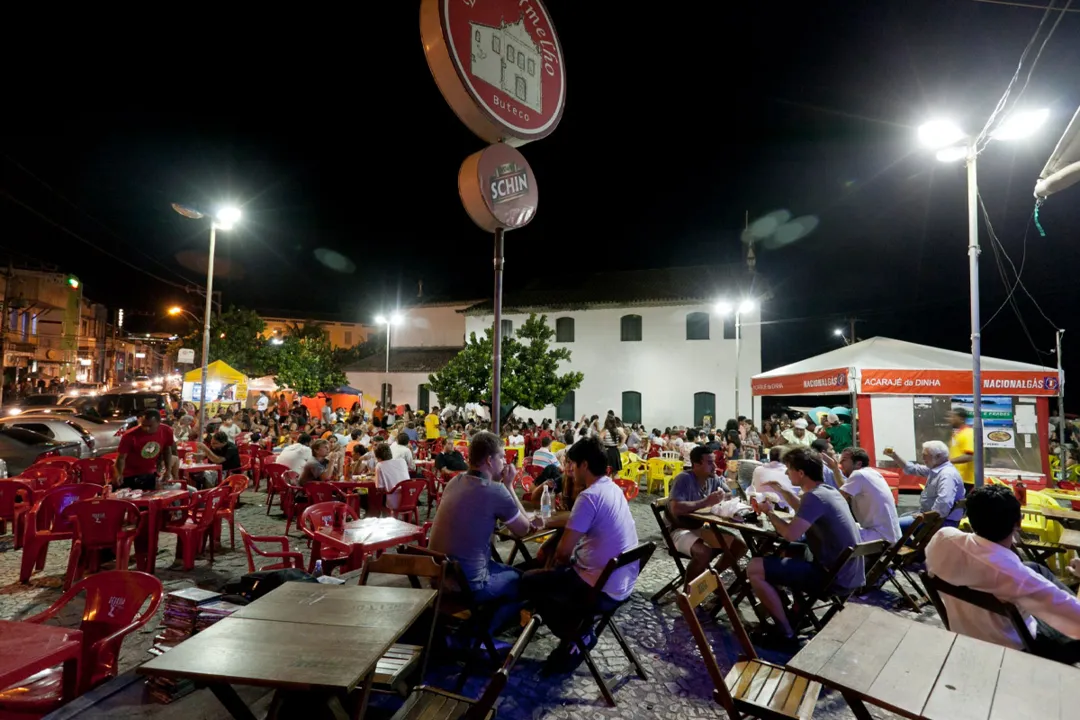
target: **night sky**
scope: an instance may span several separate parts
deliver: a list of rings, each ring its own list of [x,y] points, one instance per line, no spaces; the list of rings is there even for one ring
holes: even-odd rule
[[[743,222],[781,208],[821,220],[815,232],[786,247],[759,251],[758,267],[776,293],[764,308],[766,369],[838,346],[832,330],[856,314],[860,338],[882,335],[962,350],[969,346],[965,187],[963,164],[943,165],[915,144],[915,126],[934,116],[948,116],[970,132],[980,129],[1007,85],[1043,11],[967,0],[783,3],[606,3],[548,0],[566,56],[568,96],[564,120],[552,136],[522,148],[538,177],[541,199],[537,220],[507,237],[508,287],[554,273],[741,262]],[[491,239],[470,223],[457,198],[456,176],[461,160],[484,145],[453,116],[430,76],[419,39],[417,2],[365,2],[357,18],[280,16],[165,27],[144,34],[115,30],[67,48],[64,72],[28,65],[25,101],[9,103],[0,138],[0,257],[12,252],[17,264],[51,263],[82,278],[88,298],[148,313],[134,321],[147,329],[182,329],[182,322],[162,316],[169,304],[199,305],[181,287],[202,282],[208,227],[173,213],[173,201],[209,207],[232,200],[245,210],[243,225],[219,236],[217,285],[229,303],[270,313],[327,313],[368,322],[376,312],[415,298],[421,278],[427,299],[489,296]],[[1026,141],[992,144],[980,158],[980,188],[998,238],[1049,320],[1066,327],[1080,295],[1073,272],[1080,258],[1080,187],[1053,197],[1042,208],[1043,238],[1030,222],[1034,181],[1080,101],[1080,13],[1067,13],[1045,48],[1018,105],[1052,110],[1044,132]],[[984,330],[984,353],[1052,365],[1053,327],[1018,287],[1015,296],[1030,339],[1009,306]],[[985,323],[1007,296],[984,228],[982,308]],[[1066,334],[1066,370],[1080,371],[1080,326]],[[319,249],[336,251],[356,266],[352,273],[337,272],[315,258]]]

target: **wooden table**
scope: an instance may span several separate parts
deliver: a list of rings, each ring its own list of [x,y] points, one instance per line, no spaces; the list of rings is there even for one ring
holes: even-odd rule
[[[916,720],[1010,720],[1022,718],[1045,720],[1075,719],[1078,715],[1074,689],[1080,685],[1080,669],[933,627],[872,607],[848,603],[788,664],[789,668],[842,692],[857,720],[871,720],[864,701]]]
[[[237,720],[255,720],[252,712],[239,697],[232,685],[253,685],[273,688],[277,691],[268,718],[289,714],[282,706],[310,703],[314,692],[337,717],[363,717],[377,663],[383,655],[434,600],[435,590],[319,585],[308,583],[287,583],[137,669],[145,675],[192,679],[207,686]],[[360,693],[353,692],[363,683]]]
[[[314,544],[324,543],[342,552],[350,554],[350,559],[341,572],[359,569],[368,553],[389,549],[397,545],[406,544],[422,540],[424,536],[424,528],[393,518],[368,517],[363,519],[346,523],[343,531],[336,531],[330,526],[321,527],[315,534]],[[313,554],[317,548],[312,547]]]
[[[24,622],[0,621],[0,688],[7,688],[41,671],[63,663],[63,679],[62,696],[66,702],[78,695],[80,664],[82,649],[82,634],[81,630]]]

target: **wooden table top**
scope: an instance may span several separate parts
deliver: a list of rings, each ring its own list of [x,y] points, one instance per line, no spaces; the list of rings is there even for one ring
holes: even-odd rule
[[[1009,720],[1015,718],[1038,718],[1042,720],[1064,720],[1077,717],[1073,690],[1080,682],[1080,669],[906,619],[877,608],[849,603],[789,662],[788,667],[815,680],[850,693],[867,702],[916,720]]]
[[[395,544],[422,533],[422,528],[394,518],[372,518],[346,522],[344,531],[334,531],[332,527],[326,526],[319,529],[319,535],[323,535],[339,543],[349,545],[366,545]]]
[[[239,618],[350,627],[404,629],[410,626],[434,600],[437,591],[426,589],[335,585],[295,582],[288,582],[231,615],[232,618]]]
[[[80,630],[33,623],[0,620],[0,688],[5,688],[43,670],[81,654],[82,634]]]
[[[711,513],[701,512],[695,512],[688,516],[708,524],[715,524],[734,529],[744,529],[752,532],[771,535],[779,537],[778,535],[767,520],[764,520],[765,516],[761,515],[758,517],[763,518],[759,524],[744,522],[720,517]],[[790,519],[794,515],[778,511],[776,516],[786,519]]]
[[[1061,535],[1055,544],[1061,545],[1063,547],[1080,551],[1080,530],[1067,529],[1063,529]]]
[[[352,691],[375,666],[381,656],[395,640],[390,633],[364,628],[227,617],[138,668],[138,673],[155,676],[190,678],[210,683],[242,684],[301,690],[315,689]]]

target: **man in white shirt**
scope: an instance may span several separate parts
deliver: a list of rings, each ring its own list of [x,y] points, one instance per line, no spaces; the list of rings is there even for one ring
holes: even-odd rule
[[[870,466],[870,459],[866,450],[857,446],[843,450],[836,470],[842,483],[841,492],[850,499],[853,514],[860,527],[860,533],[863,543],[882,539],[891,545],[897,542],[902,535],[891,490],[882,475]]]
[[[287,466],[291,470],[299,474],[307,463],[313,459],[313,455],[310,448],[311,436],[306,433],[302,433],[297,437],[297,442],[287,446],[278,453],[274,462]]]
[[[257,411],[262,412],[266,412],[269,406],[269,398],[265,391],[260,393],[260,395],[256,402],[256,407]]]
[[[331,398],[325,398],[325,404],[322,410],[321,415],[322,421],[325,425],[330,426],[336,421],[336,416],[333,410]]]
[[[397,437],[397,442],[392,445],[390,449],[394,458],[404,458],[410,472],[415,472],[415,460],[412,452],[409,446],[409,436],[404,432],[400,432]]]
[[[1070,664],[1080,662],[1080,600],[1044,566],[1022,561],[1012,546],[1021,526],[1021,506],[1010,488],[1000,485],[986,485],[973,491],[967,498],[967,515],[974,533],[966,533],[954,527],[944,527],[933,537],[926,550],[926,565],[930,574],[954,585],[986,592],[1017,607],[1034,638],[1038,655]],[[954,632],[1015,649],[1022,649],[1020,638],[1008,619],[943,594],[942,599],[948,615],[950,629]],[[1080,577],[1080,560],[1073,559],[1068,567],[1071,573]]]
[[[753,492],[763,493],[769,491],[765,486],[774,483],[779,485],[794,495],[798,495],[800,490],[794,487],[787,474],[787,467],[781,460],[784,448],[777,446],[769,449],[769,462],[754,469],[751,482]]]

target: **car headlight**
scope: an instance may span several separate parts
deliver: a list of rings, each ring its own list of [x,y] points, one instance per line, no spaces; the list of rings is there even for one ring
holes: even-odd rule
[[[20,408],[12,408],[7,411],[8,416],[12,416],[20,414],[21,410]]]

